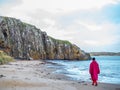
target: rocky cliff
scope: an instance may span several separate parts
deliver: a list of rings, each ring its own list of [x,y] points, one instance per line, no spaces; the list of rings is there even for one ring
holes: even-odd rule
[[[16,58],[32,59],[60,59],[77,60],[90,59],[90,55],[81,50],[80,48],[75,45],[70,43],[71,42],[66,41],[58,40],[51,37],[47,35],[47,33],[42,31],[34,26],[20,21],[20,20],[13,18],[8,17],[4,17],[0,16],[0,49],[4,50],[6,52],[10,55]]]

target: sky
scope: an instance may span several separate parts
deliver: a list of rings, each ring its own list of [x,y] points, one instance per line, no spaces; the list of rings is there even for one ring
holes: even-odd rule
[[[24,22],[34,25],[41,30],[46,32],[48,35],[53,37],[57,39],[66,40],[70,41],[71,43],[75,44],[83,50],[87,52],[120,52],[120,0],[0,0],[0,16],[4,16],[13,17],[19,19]]]

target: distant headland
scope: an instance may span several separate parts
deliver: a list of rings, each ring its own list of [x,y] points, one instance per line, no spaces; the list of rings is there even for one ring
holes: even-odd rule
[[[90,55],[93,56],[120,56],[120,52],[90,52]]]

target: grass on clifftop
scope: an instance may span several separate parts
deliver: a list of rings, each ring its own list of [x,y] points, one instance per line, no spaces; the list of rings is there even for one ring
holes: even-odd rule
[[[54,41],[59,43],[60,44],[66,44],[70,45],[71,43],[69,41],[65,40],[54,39],[54,38],[49,36],[49,38],[50,38]]]
[[[7,55],[7,54],[0,50],[0,65],[3,64],[7,63],[14,60],[13,59],[13,58]]]

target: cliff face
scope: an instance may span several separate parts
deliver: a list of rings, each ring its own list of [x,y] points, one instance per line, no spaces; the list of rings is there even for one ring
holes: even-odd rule
[[[47,32],[43,32],[39,29],[32,25],[30,25],[20,21],[20,20],[14,18],[4,17],[0,17],[0,49],[2,49],[10,55],[16,58],[20,58],[31,59],[31,58],[36,59],[61,59],[76,60],[90,59],[90,55],[89,54],[84,52],[85,51],[80,50],[80,48],[73,44],[67,41],[57,40],[53,38],[48,36],[46,33]]]

